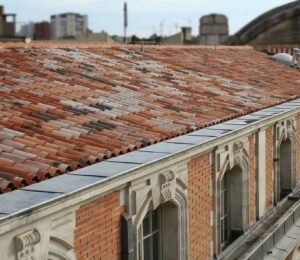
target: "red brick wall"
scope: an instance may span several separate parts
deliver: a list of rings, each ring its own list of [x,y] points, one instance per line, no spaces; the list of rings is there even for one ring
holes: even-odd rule
[[[74,232],[75,246],[75,251],[79,260],[94,259],[120,259],[121,249],[121,221],[120,214],[125,210],[125,206],[120,206],[120,192],[117,191],[81,206],[76,212],[76,227]]]
[[[274,126],[272,126],[267,129],[266,130],[266,208],[270,207],[272,204],[272,196],[274,192],[274,181],[272,178],[272,171],[274,171],[273,149],[274,143],[274,137],[272,133],[272,127]]]
[[[254,141],[254,136],[252,135],[248,137],[249,143],[249,168],[250,178],[249,182],[250,194],[250,223],[253,223],[256,219],[256,192],[255,188],[256,176],[255,161],[256,149]]]
[[[188,180],[189,186],[188,188],[189,204],[189,259],[196,259],[198,260],[211,258],[210,244],[213,239],[213,229],[210,225],[210,213],[213,209],[213,199],[210,195],[210,185],[212,178],[213,169],[210,163],[209,153],[192,160],[188,164]]]
[[[296,182],[299,183],[300,181],[300,116],[297,116],[296,119],[296,123],[297,125],[296,130],[297,140],[296,157],[296,169],[297,173],[296,177],[297,175]]]

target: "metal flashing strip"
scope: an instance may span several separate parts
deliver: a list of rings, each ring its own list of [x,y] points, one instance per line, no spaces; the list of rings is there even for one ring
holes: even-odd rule
[[[155,153],[151,152],[139,152],[138,150],[136,151],[135,151],[106,160],[108,162],[114,162],[131,163],[135,163],[144,164],[152,162],[167,156],[169,155],[165,153],[158,153],[160,152]]]
[[[216,137],[200,136],[194,136],[185,135],[177,137],[167,140],[166,143],[187,144],[196,145],[197,145],[213,139]]]
[[[234,131],[239,129],[245,127],[244,125],[240,125],[230,124],[230,121],[228,121],[227,124],[223,123],[211,126],[206,129],[226,130],[229,131]]]
[[[79,190],[83,189],[100,182],[106,179],[107,177],[88,176],[76,175],[65,174],[54,178],[50,179],[47,181],[40,182],[36,184],[30,185],[20,189],[23,190],[29,191],[46,192],[53,192],[53,188],[55,187],[55,192],[58,192],[66,194]]]
[[[20,213],[18,212],[23,212],[36,207],[42,204],[49,202],[62,196],[64,195],[60,193],[55,193],[26,191],[24,190],[19,189],[12,192],[10,192],[6,193],[0,196],[0,213],[10,215]]]
[[[230,131],[224,130],[220,130],[204,128],[205,129],[201,129],[197,131],[187,134],[187,136],[202,136],[213,137],[217,137],[224,134],[228,133]]]
[[[68,175],[74,175],[91,176],[106,177],[110,177],[124,173],[139,167],[143,164],[130,163],[112,162],[105,161],[100,163],[99,163],[77,170],[68,173]]]
[[[217,138],[225,136],[255,123],[269,119],[280,114],[300,107],[300,99],[295,100],[290,103],[285,103],[285,107],[282,106],[278,108],[274,107],[260,111],[216,125],[211,126],[188,134],[170,139],[166,141],[143,148],[139,150],[124,154],[107,160],[103,162],[97,163],[45,181],[25,187],[21,189],[0,195],[0,219],[15,214],[29,210],[51,201],[92,186],[128,172],[150,164],[162,159],[166,158]]]
[[[182,151],[189,148],[193,146],[192,144],[185,144],[175,143],[161,142],[156,144],[148,146],[139,150],[140,151],[152,152],[156,152],[172,154],[177,152]]]

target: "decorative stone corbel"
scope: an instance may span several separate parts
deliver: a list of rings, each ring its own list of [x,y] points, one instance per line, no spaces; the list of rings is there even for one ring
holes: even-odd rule
[[[249,156],[249,142],[247,138],[247,137],[238,140],[234,142],[230,143],[218,148],[216,151],[216,162],[217,168],[216,166],[217,173],[221,174],[227,169],[225,169],[229,164],[229,168],[232,169],[235,165],[240,164],[243,160],[243,158],[248,158]]]
[[[19,235],[14,238],[15,242],[15,246],[16,258],[19,260],[33,260],[37,259],[38,260],[36,254],[36,250],[35,246],[40,242],[40,235],[39,233],[35,228],[24,233]]]
[[[176,184],[176,179],[175,175],[173,171],[169,171],[169,172],[160,175],[160,178],[162,182],[161,187],[161,194],[164,202],[168,201],[174,198],[175,194]]]
[[[150,210],[154,210],[161,204],[171,200],[175,199],[178,186],[185,192],[187,187],[187,165],[185,161],[185,163],[179,164],[171,168],[161,170],[154,174],[150,175],[148,179],[142,178],[139,181],[138,179],[132,182],[128,190],[128,199],[126,199],[128,202],[128,213],[132,216],[134,221],[136,217],[139,218],[144,215],[146,211]]]
[[[277,123],[276,126],[276,146],[280,146],[280,143],[283,141],[281,140],[285,140],[289,137],[293,137],[292,136],[296,131],[296,120],[294,119],[289,119]]]

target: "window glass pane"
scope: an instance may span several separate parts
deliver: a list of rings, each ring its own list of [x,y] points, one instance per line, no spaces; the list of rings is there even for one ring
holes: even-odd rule
[[[156,233],[153,237],[153,259],[158,260],[159,258],[159,233]]]
[[[229,213],[229,195],[227,191],[226,191],[224,195],[225,199],[224,197],[224,213],[227,214]]]
[[[225,239],[228,240],[229,238],[229,227],[230,229],[229,224],[229,219],[228,215],[225,219],[225,224],[224,222],[225,226]]]
[[[158,210],[156,210],[153,212],[152,219],[152,231],[154,231],[158,229]]]
[[[150,249],[150,243],[151,237],[148,238],[143,241],[144,251],[144,258],[142,259],[147,260],[151,260]]]
[[[223,217],[225,213],[225,203],[224,192],[221,192],[221,210],[220,214],[221,212],[221,217]]]
[[[224,224],[224,220],[221,220],[221,243],[224,243],[225,241],[225,229],[224,231],[225,227]]]
[[[148,212],[143,221],[143,235],[144,237],[150,233],[150,223],[149,214]]]

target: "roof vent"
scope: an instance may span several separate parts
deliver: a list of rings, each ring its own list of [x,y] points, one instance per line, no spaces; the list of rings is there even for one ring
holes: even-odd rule
[[[289,65],[289,67],[292,63],[293,57],[291,55],[284,53],[280,53],[273,55],[271,58],[277,62],[282,64]]]

